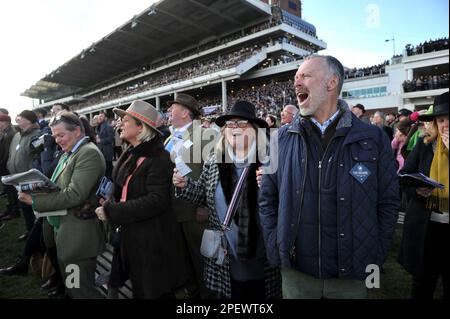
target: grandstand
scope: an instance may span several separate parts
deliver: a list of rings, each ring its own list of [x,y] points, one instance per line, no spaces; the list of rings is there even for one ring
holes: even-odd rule
[[[419,110],[427,108],[432,104],[435,97],[449,90],[449,83],[448,79],[449,71],[449,50],[448,37],[430,41],[414,46],[407,44],[403,50],[403,54],[395,56],[390,60],[374,66],[357,69],[346,70],[346,77],[343,88],[342,96],[350,105],[363,104],[369,115],[380,109],[386,113],[395,112],[403,107],[412,110]]]
[[[185,92],[197,97],[208,111],[217,106],[224,110],[234,99],[246,96],[241,91],[251,92],[259,91],[251,96],[260,109],[267,111],[282,107],[282,103],[292,100],[292,78],[303,57],[326,48],[326,43],[318,38],[315,27],[301,18],[301,4],[299,0],[280,1],[242,0],[215,1],[211,0],[161,0],[143,11],[51,72],[25,91],[22,95],[38,100],[34,108],[50,108],[55,102],[63,102],[70,105],[73,110],[91,117],[101,110],[109,110],[115,107],[125,107],[136,99],[147,100],[158,108],[164,109],[166,102],[179,92]],[[274,93],[270,100],[261,91]]]

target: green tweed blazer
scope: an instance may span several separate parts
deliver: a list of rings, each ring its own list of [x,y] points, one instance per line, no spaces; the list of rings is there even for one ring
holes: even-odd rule
[[[55,182],[62,189],[58,192],[34,196],[33,201],[33,207],[35,211],[42,212],[64,209],[68,209],[68,214],[60,217],[60,226],[55,235],[56,246],[58,253],[58,258],[63,261],[75,261],[95,257],[104,251],[104,237],[102,229],[101,222],[96,218],[84,220],[79,219],[74,216],[74,210],[89,201],[94,205],[97,201],[95,193],[102,177],[104,176],[106,164],[102,154],[95,144],[88,142],[79,147],[69,158],[64,167],[56,177]]]

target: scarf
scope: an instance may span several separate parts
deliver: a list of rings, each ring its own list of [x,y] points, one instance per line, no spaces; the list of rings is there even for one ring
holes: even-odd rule
[[[430,196],[427,201],[427,209],[443,212],[448,212],[449,210],[449,152],[446,148],[443,143],[440,135],[438,135],[436,149],[433,157],[432,164],[430,170],[430,178],[434,179],[445,186],[445,188],[441,190],[442,189],[435,188]]]
[[[243,193],[234,217],[234,221],[238,227],[237,254],[239,259],[250,259],[256,256],[256,249],[258,229],[257,222],[257,194],[256,173],[257,165],[253,164],[243,188]],[[218,163],[220,179],[227,205],[230,203],[236,185],[238,181],[235,170],[235,165],[231,163]]]

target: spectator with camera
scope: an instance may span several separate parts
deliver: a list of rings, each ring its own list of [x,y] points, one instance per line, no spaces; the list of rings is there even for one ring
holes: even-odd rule
[[[48,123],[45,119],[47,112],[44,108],[41,108],[34,110],[38,120],[38,124],[41,130],[48,129],[48,132],[52,132],[51,131],[48,127]]]

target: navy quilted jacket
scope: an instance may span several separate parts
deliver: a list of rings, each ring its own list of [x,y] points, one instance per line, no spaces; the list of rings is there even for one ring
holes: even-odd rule
[[[259,199],[260,213],[268,260],[273,266],[292,267],[318,278],[331,278],[364,279],[367,275],[366,266],[370,264],[382,265],[386,258],[393,238],[400,203],[398,180],[396,172],[394,155],[387,137],[379,128],[366,124],[359,120],[350,112],[346,103],[339,99],[339,107],[343,113],[338,122],[335,135],[330,145],[332,149],[321,165],[321,174],[319,187],[319,165],[315,161],[319,156],[313,153],[316,149],[313,144],[307,147],[308,135],[306,118],[297,117],[292,124],[280,129],[278,141],[278,169],[274,174],[264,175]],[[370,174],[362,183],[349,173],[360,164],[363,165],[365,171],[369,170]]]

